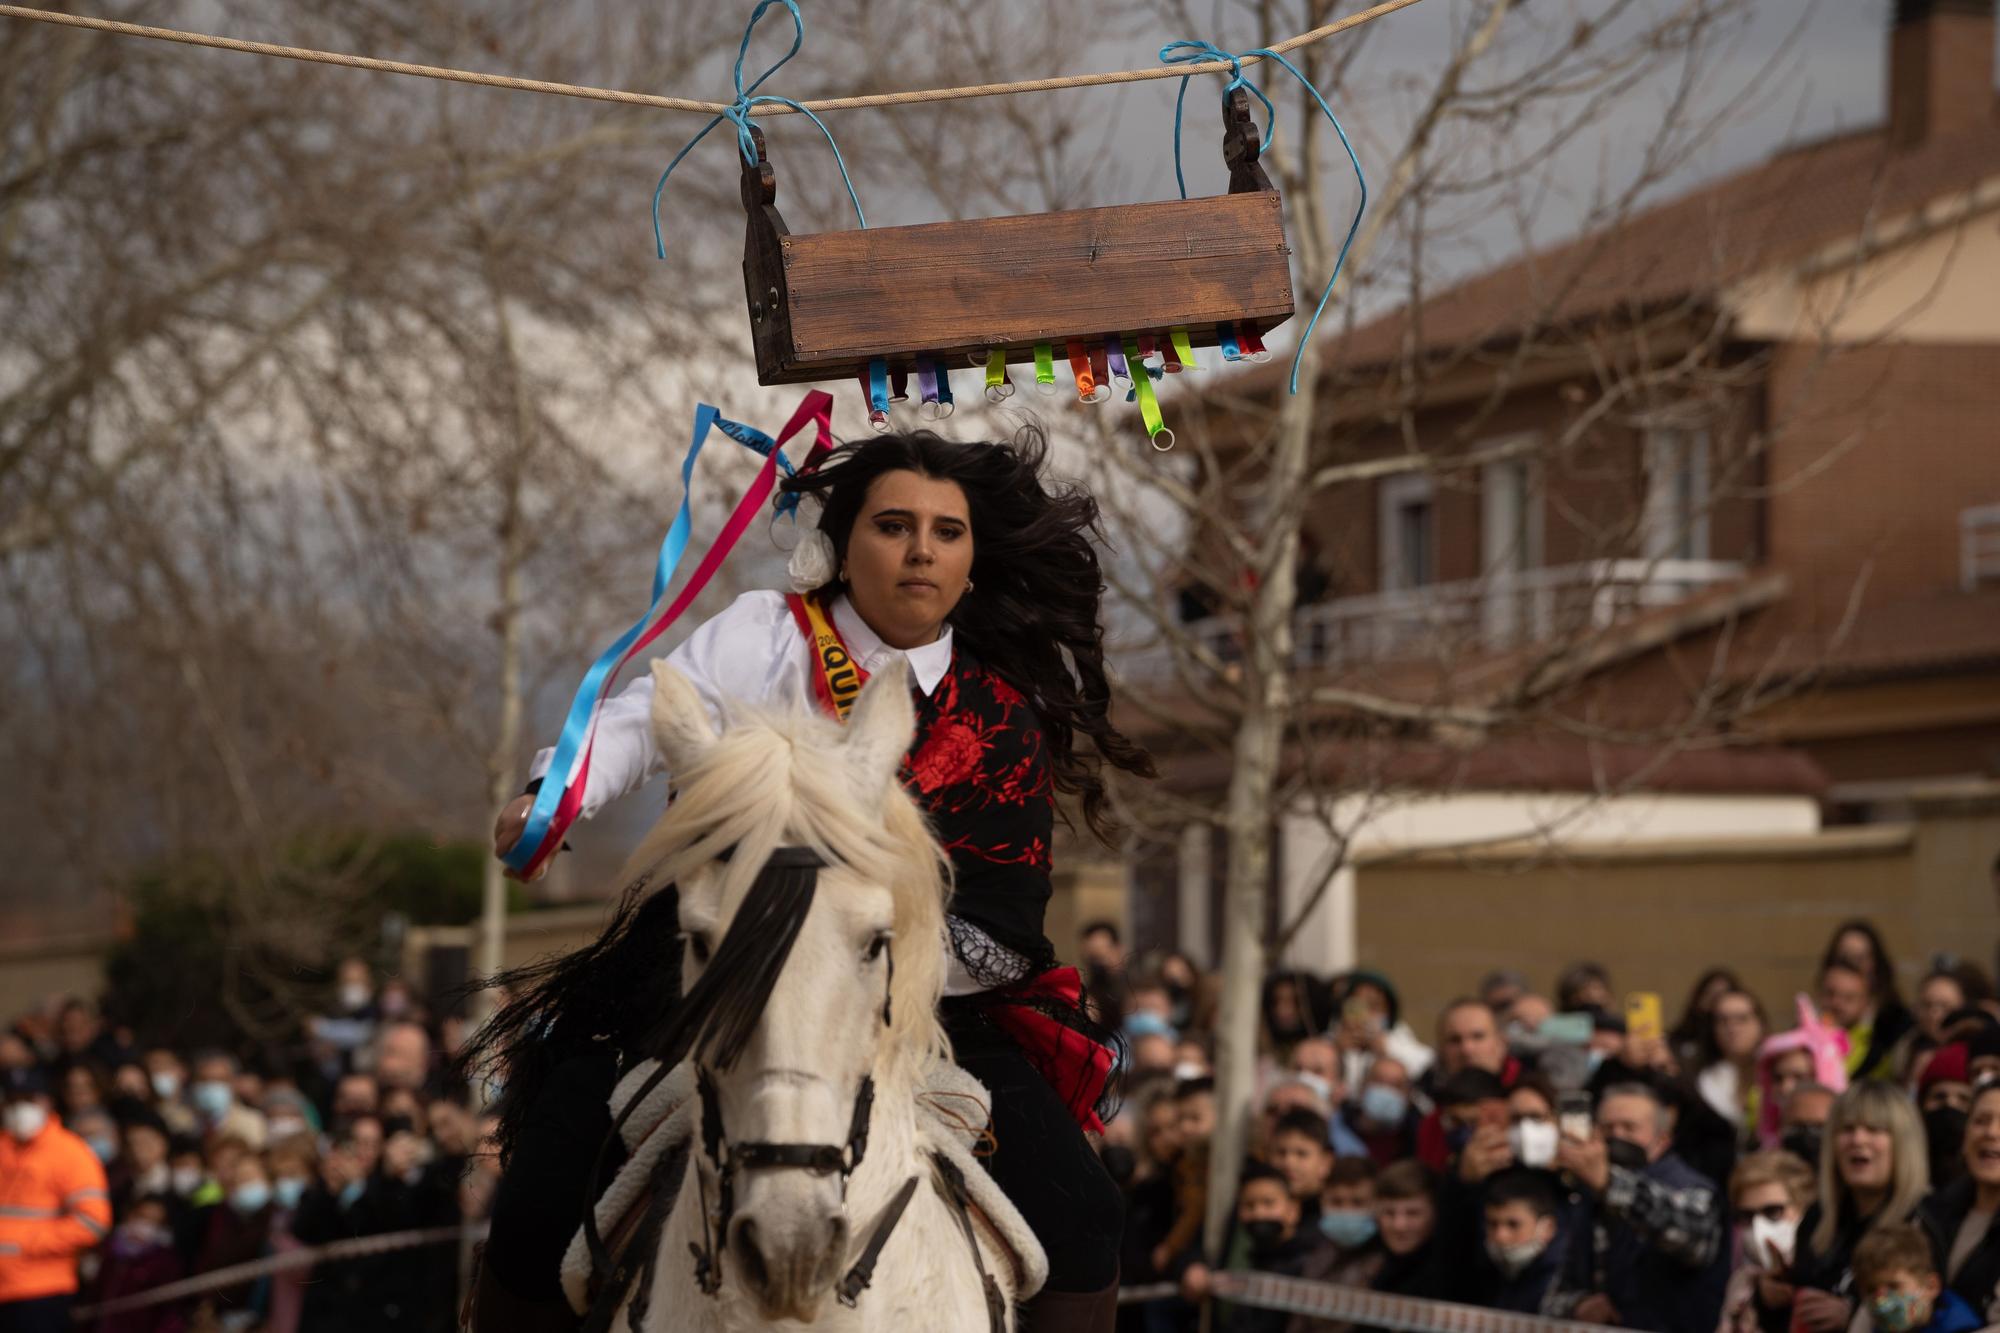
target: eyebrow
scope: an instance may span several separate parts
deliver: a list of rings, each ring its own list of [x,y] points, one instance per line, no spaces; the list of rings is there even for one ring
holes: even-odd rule
[[[893,517],[898,517],[913,521],[918,517],[915,511],[901,508],[887,508],[875,512],[871,517],[876,520]],[[962,525],[969,525],[969,519],[950,513],[938,514],[935,521],[956,523]]]

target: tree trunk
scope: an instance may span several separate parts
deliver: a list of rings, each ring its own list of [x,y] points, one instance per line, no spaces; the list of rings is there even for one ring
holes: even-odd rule
[[[1278,419],[1268,495],[1273,497],[1244,636],[1243,713],[1235,735],[1224,822],[1230,841],[1227,858],[1222,963],[1225,980],[1218,1020],[1216,1067],[1217,1124],[1212,1143],[1204,1237],[1209,1254],[1217,1255],[1233,1209],[1237,1179],[1247,1143],[1255,1082],[1260,993],[1268,958],[1266,924],[1271,883],[1270,846],[1276,812],[1273,807],[1290,707],[1290,674],[1296,594],[1296,561],[1303,510],[1296,498],[1305,492],[1318,374],[1310,348],[1301,367],[1298,394],[1284,400]]]

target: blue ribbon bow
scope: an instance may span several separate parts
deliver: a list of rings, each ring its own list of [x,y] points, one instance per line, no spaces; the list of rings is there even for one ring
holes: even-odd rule
[[[1237,55],[1227,52],[1206,41],[1182,39],[1161,47],[1158,58],[1165,64],[1228,63],[1231,73],[1221,92],[1224,99],[1238,88],[1246,89],[1262,103],[1268,114],[1258,156],[1269,148],[1276,121],[1274,104],[1242,70],[1242,60],[1254,57],[1272,60],[1293,76],[1310,95],[1334,129],[1353,164],[1361,194],[1352,223],[1341,246],[1336,262],[1314,311],[1298,341],[1290,372],[1289,392],[1296,394],[1300,363],[1306,345],[1318,323],[1341,274],[1367,206],[1368,192],[1365,176],[1352,143],[1322,94],[1285,56],[1267,47]],[[1181,146],[1184,99],[1192,75],[1183,75],[1177,96],[1173,136],[1176,177],[1182,199],[1187,198]]]
[[[652,220],[658,258],[664,258],[664,244],[659,214],[661,196],[674,169],[707,134],[726,120],[736,127],[739,149],[746,165],[756,163],[756,149],[750,126],[752,107],[761,104],[780,104],[804,114],[820,130],[832,151],[861,228],[867,227],[858,197],[835,140],[823,122],[813,112],[794,100],[773,95],[757,95],[757,90],[803,49],[803,19],[796,0],[760,0],[745,29],[733,70],[734,102],[705,125],[672,159],[658,180],[652,202]],[[788,52],[749,84],[744,85],[744,63],[753,31],[768,9],[782,2],[794,23],[794,39]]]

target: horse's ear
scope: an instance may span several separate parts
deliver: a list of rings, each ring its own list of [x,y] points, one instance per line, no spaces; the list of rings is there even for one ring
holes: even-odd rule
[[[652,662],[653,693],[651,707],[651,718],[655,739],[667,762],[667,771],[676,777],[707,754],[717,740],[705,703],[685,676],[661,658]]]
[[[866,800],[879,801],[894,781],[914,733],[915,717],[909,686],[908,664],[899,654],[871,677],[853,708],[847,724],[846,757],[857,788]]]

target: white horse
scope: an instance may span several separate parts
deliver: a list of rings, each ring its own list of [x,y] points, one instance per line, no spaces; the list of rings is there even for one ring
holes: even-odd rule
[[[943,858],[896,776],[915,726],[905,671],[883,671],[869,684],[844,727],[824,717],[756,717],[717,734],[696,691],[672,668],[656,663],[652,722],[679,794],[634,856],[634,871],[652,885],[678,885],[680,926],[688,941],[683,990],[706,1014],[688,1059],[672,1072],[681,1106],[659,1134],[678,1134],[691,1167],[661,1228],[652,1265],[632,1286],[644,1330],[829,1330],[1013,1330],[1016,1304],[1041,1282],[1041,1257],[998,1242],[1023,1233],[1018,1217],[972,1166],[973,1208],[952,1181],[967,1172],[943,1162],[919,1104],[927,1089],[950,1081],[948,1045],[935,1014],[945,971]],[[628,1328],[628,1308],[610,1326]]]

